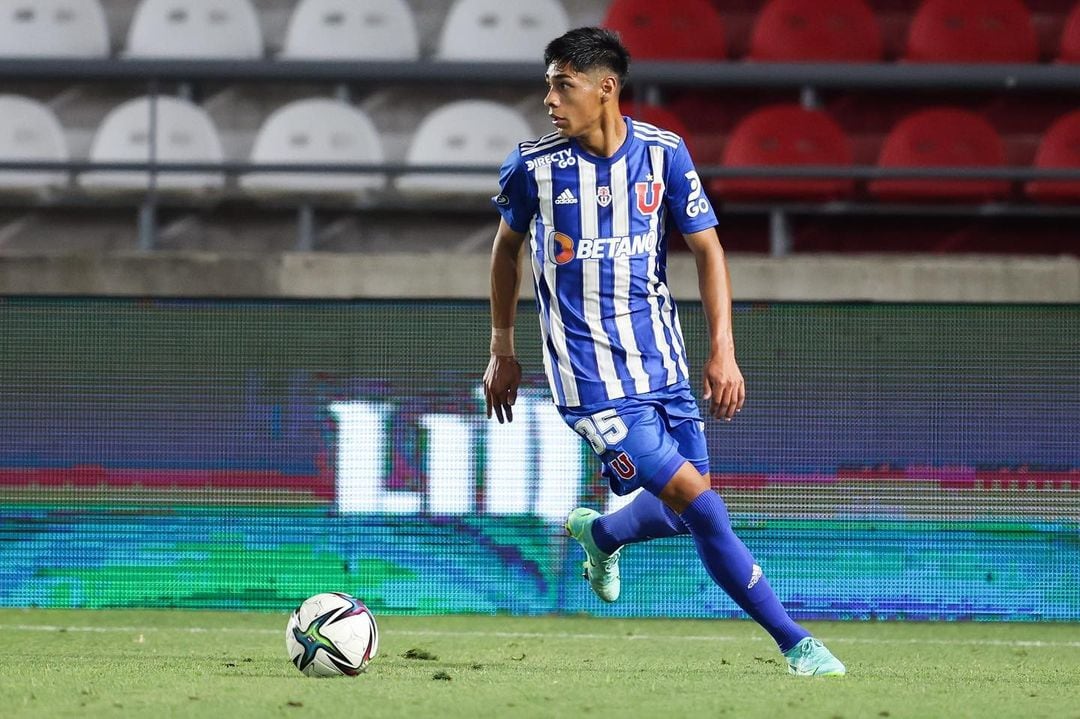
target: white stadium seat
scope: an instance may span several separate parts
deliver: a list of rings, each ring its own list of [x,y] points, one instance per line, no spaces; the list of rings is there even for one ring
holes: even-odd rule
[[[263,38],[257,15],[249,0],[142,0],[135,13],[127,36],[126,57],[138,58],[257,59],[263,57]]]
[[[280,108],[267,117],[257,134],[251,155],[251,163],[293,163],[334,164],[339,163],[380,164],[384,162],[384,155],[378,132],[367,115],[357,108],[337,100],[318,98],[297,101]],[[385,176],[380,173],[338,173],[254,172],[241,177],[239,184],[246,193],[253,195],[306,195],[363,197],[385,186]]]
[[[546,44],[569,29],[569,22],[566,12],[558,0],[457,0],[452,7],[443,26],[437,52],[439,59],[466,61],[521,61],[540,62]]]
[[[301,0],[291,15],[281,56],[294,59],[375,60],[413,60],[419,57],[419,39],[412,13],[405,0]]]
[[[0,57],[62,57],[101,58],[109,55],[110,47],[105,15],[98,0],[0,0]]]
[[[505,105],[487,100],[464,100],[450,103],[430,113],[421,123],[409,148],[406,163],[410,165],[472,165],[488,168],[490,172],[482,174],[446,173],[409,173],[398,178],[396,186],[401,192],[417,195],[495,195],[498,190],[498,169],[516,144],[535,135],[521,113]]]
[[[158,162],[222,163],[224,158],[221,142],[213,122],[202,108],[188,101],[168,96],[159,96],[156,101],[156,136],[155,157]],[[150,160],[150,97],[141,97],[126,102],[115,108],[105,117],[94,136],[90,153],[90,162],[145,162]],[[149,185],[149,173],[145,171],[128,171],[114,172],[101,170],[82,173],[78,179],[79,185],[90,192],[144,192]],[[220,190],[224,184],[224,174],[216,172],[157,173],[155,183],[160,192],[173,194],[203,195]]]
[[[49,107],[33,99],[12,95],[0,95],[0,159],[20,161],[69,161],[69,154],[63,130],[56,116]],[[0,192],[26,194],[46,194],[51,190],[64,187],[68,182],[68,172],[0,170]]]

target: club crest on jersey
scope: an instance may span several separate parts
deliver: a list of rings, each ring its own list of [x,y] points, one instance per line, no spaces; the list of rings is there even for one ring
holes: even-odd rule
[[[608,186],[597,186],[596,202],[602,207],[608,207],[612,201],[612,195]]]
[[[639,212],[646,215],[654,213],[659,207],[662,201],[663,191],[663,184],[660,182],[639,182],[635,183],[635,187],[636,205]]]
[[[574,243],[573,239],[564,233],[552,230],[549,234],[547,245],[550,260],[557,265],[565,265],[574,259],[575,255]]]

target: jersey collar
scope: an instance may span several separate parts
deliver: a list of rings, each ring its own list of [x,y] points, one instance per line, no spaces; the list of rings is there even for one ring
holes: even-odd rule
[[[613,155],[609,157],[603,157],[597,156],[589,152],[580,145],[576,138],[570,138],[570,144],[576,153],[584,156],[592,162],[600,164],[609,164],[617,161],[626,155],[634,139],[634,132],[631,118],[627,116],[623,116],[627,131],[623,142]]]

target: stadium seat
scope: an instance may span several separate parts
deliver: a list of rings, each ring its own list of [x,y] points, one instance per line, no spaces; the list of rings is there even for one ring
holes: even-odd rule
[[[876,62],[881,60],[883,51],[881,32],[874,14],[862,0],[771,0],[759,13],[752,32],[748,59],[759,61],[792,62],[805,61]]]
[[[224,157],[218,133],[210,118],[202,108],[188,101],[168,96],[159,96],[156,100],[156,139],[154,155],[158,162],[222,163]],[[94,136],[90,152],[90,162],[146,162],[151,158],[150,131],[151,98],[144,96],[126,102],[115,108],[105,117]],[[145,171],[85,171],[78,178],[79,185],[91,193],[128,192],[143,192],[149,186],[149,173]],[[171,172],[156,174],[155,185],[159,191],[172,194],[205,195],[220,190],[225,182],[222,172]]]
[[[0,0],[0,57],[65,57],[98,58],[109,56],[110,51],[109,36],[103,9],[98,0]]]
[[[663,106],[643,103],[639,104],[623,102],[622,113],[638,120],[655,125],[659,128],[676,133],[685,140],[689,132],[685,124],[675,113]]]
[[[1020,0],[925,0],[913,17],[909,30],[905,59],[913,62],[970,63],[1028,63],[1037,61],[1039,52],[1037,39],[1030,13]]]
[[[495,195],[498,189],[497,170],[508,154],[518,143],[535,135],[523,115],[508,106],[485,100],[466,100],[449,103],[437,109],[423,119],[413,139],[405,162],[410,165],[472,165],[491,169],[489,173],[479,174],[410,173],[399,177],[395,185],[401,192],[417,195],[445,194],[458,195]]]
[[[884,168],[947,167],[996,167],[1005,165],[1005,152],[1003,144],[995,129],[983,117],[968,111],[955,108],[939,107],[918,111],[902,119],[886,136],[879,157],[878,166]],[[1008,194],[1010,187],[1008,181],[987,179],[878,179],[868,185],[870,194],[883,201],[945,201],[978,202],[1001,198]]]
[[[411,10],[405,0],[301,0],[291,15],[281,57],[297,59],[374,60],[416,60],[420,55],[418,34]]]
[[[723,155],[723,165],[731,167],[801,165],[848,166],[852,165],[852,152],[848,139],[842,129],[825,113],[791,104],[767,106],[748,115],[736,126],[728,140]],[[855,183],[849,179],[766,179],[734,178],[712,180],[709,184],[709,191],[726,199],[767,199],[830,200],[846,197],[852,194]]]
[[[1067,169],[1080,170],[1080,109],[1058,119],[1043,135],[1035,157],[1034,167],[1044,169]],[[1033,199],[1047,203],[1080,203],[1080,180],[1033,180],[1025,184],[1026,194]]]
[[[694,61],[701,60],[724,60],[727,53],[724,24],[720,15],[707,0],[687,0],[677,3],[657,3],[652,0],[614,0],[608,8],[602,25],[618,32],[634,59],[646,59]]]
[[[63,130],[56,116],[51,109],[36,100],[16,95],[0,95],[0,159],[14,161],[69,161],[69,154]],[[45,171],[0,170],[0,192],[23,194],[45,194],[54,189],[65,186],[68,181],[68,172]]]
[[[381,164],[385,160],[379,135],[368,115],[359,109],[337,100],[320,98],[292,102],[274,111],[263,123],[257,134],[250,158],[252,163],[289,163],[332,164],[336,163]],[[360,198],[386,186],[385,177],[380,173],[335,173],[253,172],[240,177],[239,185],[247,194],[264,196],[284,194]]]
[[[707,148],[710,142],[719,143],[720,137],[715,133],[694,136],[682,118],[666,106],[629,102],[624,100],[622,104],[622,112],[635,120],[647,122],[659,128],[673,132],[680,136],[694,159],[699,159],[698,153],[703,147]]]
[[[558,0],[456,0],[449,12],[441,32],[436,54],[439,59],[463,61],[518,61],[537,62],[541,60],[547,43],[570,28],[566,12]]]
[[[1080,2],[1076,3],[1065,22],[1061,37],[1058,61],[1066,63],[1080,63]]]
[[[263,41],[257,15],[249,0],[142,0],[135,12],[127,38],[126,56],[134,58],[206,58],[257,59],[263,56]]]

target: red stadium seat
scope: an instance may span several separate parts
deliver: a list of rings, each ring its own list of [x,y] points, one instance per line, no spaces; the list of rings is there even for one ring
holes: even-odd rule
[[[622,108],[624,115],[628,115],[634,119],[655,125],[661,129],[676,133],[685,140],[689,132],[685,124],[677,115],[666,107],[648,104],[637,104],[630,102],[624,104]]]
[[[862,0],[771,0],[758,15],[752,34],[748,59],[760,61],[795,62],[801,61],[876,62],[881,60],[883,49],[880,29],[873,13]]]
[[[996,167],[1005,165],[1005,152],[1003,144],[995,129],[982,117],[971,112],[954,108],[931,108],[913,113],[900,121],[885,138],[877,165],[884,168],[944,167]],[[882,179],[871,182],[868,187],[870,194],[882,200],[901,201],[983,201],[1001,198],[1009,193],[1008,181],[977,179]]]
[[[1022,62],[1036,62],[1038,58],[1038,44],[1030,13],[1020,0],[926,0],[916,12],[909,30],[905,60],[919,62],[999,63]]]
[[[805,165],[851,166],[852,154],[848,139],[842,129],[825,113],[796,105],[784,104],[765,107],[748,115],[736,127],[729,138],[723,156],[723,164],[730,167]],[[767,199],[830,200],[851,196],[855,183],[849,179],[766,179],[734,178],[712,180],[709,185],[710,191],[726,199]]]
[[[1080,2],[1078,2],[1070,13],[1065,23],[1061,38],[1058,61],[1068,63],[1080,63]]]
[[[666,107],[648,104],[635,104],[631,102],[624,105],[623,114],[628,115],[635,120],[640,120],[677,134],[682,138],[692,156],[697,159],[698,144],[691,136],[690,130],[678,115]]]
[[[1044,133],[1037,152],[1034,164],[1035,168],[1058,169],[1073,169],[1080,170],[1080,109],[1060,118]],[[1080,180],[1034,180],[1026,183],[1025,190],[1028,196],[1038,201],[1047,203],[1080,201]]]
[[[707,0],[683,0],[677,3],[657,3],[652,0],[614,0],[608,9],[602,25],[618,32],[633,58],[642,59],[694,61],[703,60],[724,60],[727,54],[724,25],[720,15]]]

